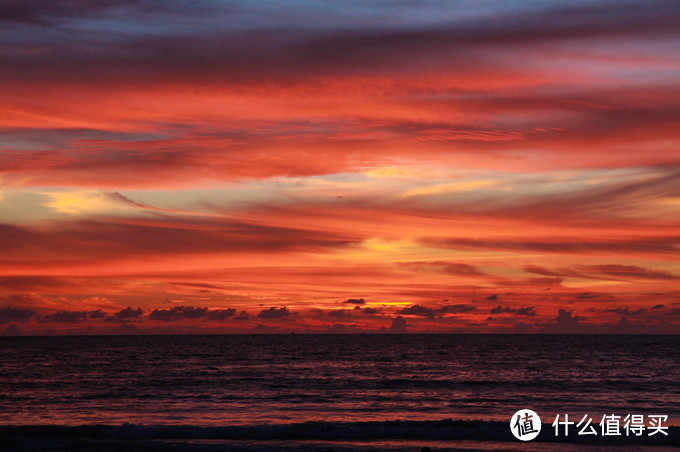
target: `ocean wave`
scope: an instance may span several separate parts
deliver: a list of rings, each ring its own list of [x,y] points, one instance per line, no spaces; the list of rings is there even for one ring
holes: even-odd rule
[[[213,426],[207,427],[184,425],[170,425],[154,426],[135,424],[111,425],[85,425],[75,426],[41,425],[0,426],[0,437],[7,441],[30,440],[34,442],[42,440],[74,441],[79,440],[104,441],[195,440],[238,440],[261,441],[282,440],[361,441],[386,440],[486,441],[515,442],[507,422],[476,420],[461,420],[446,419],[426,421],[402,421],[398,420],[369,422],[313,422],[241,426]],[[535,442],[562,442],[603,444],[677,446],[680,442],[680,427],[668,426],[667,435],[658,434],[653,436],[579,436],[574,433],[568,437],[556,436],[549,424],[544,424],[543,429]]]

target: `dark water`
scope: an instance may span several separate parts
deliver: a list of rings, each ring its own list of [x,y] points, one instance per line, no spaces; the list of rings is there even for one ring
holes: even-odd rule
[[[315,335],[259,336],[0,337],[0,435],[22,436],[21,429],[31,428],[33,437],[47,425],[65,426],[58,431],[67,438],[108,436],[136,440],[152,437],[201,440],[202,447],[210,449],[209,441],[218,438],[233,441],[275,441],[278,451],[287,440],[356,441],[419,440],[474,440],[475,444],[508,439],[510,416],[520,408],[529,408],[540,414],[547,432],[557,412],[579,418],[588,412],[597,424],[602,414],[657,414],[670,416],[666,424],[680,426],[680,336],[515,336],[483,335]],[[93,426],[101,424],[114,426],[105,432],[77,431],[72,426]]]

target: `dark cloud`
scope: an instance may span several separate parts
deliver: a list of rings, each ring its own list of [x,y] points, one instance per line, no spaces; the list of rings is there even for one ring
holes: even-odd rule
[[[9,307],[4,308],[0,309],[0,324],[3,324],[15,322],[22,322],[29,321],[36,313],[35,311],[28,309],[15,308]]]
[[[664,307],[664,305],[662,304],[658,304],[654,306],[650,309],[655,310],[660,309]]]
[[[105,313],[100,309],[97,310],[88,312],[88,318],[93,319],[103,319],[106,317],[106,313]]]
[[[244,321],[250,319],[251,316],[250,315],[247,311],[243,310],[239,313],[239,315],[235,317],[235,320],[242,321]]]
[[[457,304],[455,305],[446,305],[436,308],[430,308],[420,305],[413,305],[409,307],[401,309],[397,312],[404,315],[411,315],[430,318],[440,317],[446,314],[457,314],[469,312],[475,310],[477,307],[464,304]]]
[[[498,299],[498,295],[496,294],[492,294],[494,295],[491,295],[485,298],[488,300],[496,300]]]
[[[490,314],[501,314],[506,313],[518,315],[523,316],[529,316],[531,317],[536,316],[535,306],[518,308],[513,308],[506,306],[504,307],[500,305],[491,309]]]
[[[217,28],[209,22],[215,14],[224,15],[224,10],[215,5],[204,12],[205,25],[180,33],[143,33],[145,22],[139,19],[147,14],[156,28],[159,20],[176,24],[182,13],[175,7],[168,7],[166,2],[125,2],[114,9],[110,3],[96,2],[91,6],[85,2],[0,2],[0,17],[19,24],[59,24],[68,18],[85,17],[113,21],[137,19],[138,33],[128,27],[127,33],[103,33],[99,40],[87,39],[88,28],[69,27],[73,39],[43,39],[43,51],[37,57],[17,44],[0,63],[13,77],[29,76],[60,81],[67,80],[90,83],[94,80],[113,80],[121,82],[163,80],[174,83],[191,81],[202,82],[242,83],[285,80],[289,82],[303,78],[333,75],[407,74],[416,71],[428,72],[445,66],[451,73],[469,71],[483,63],[499,65],[503,60],[493,57],[499,49],[512,53],[548,43],[592,38],[676,34],[680,13],[672,2],[658,0],[646,2],[643,8],[637,3],[593,5],[575,5],[538,9],[530,14],[505,12],[502,17],[462,21],[422,29],[409,23],[398,27],[379,26],[375,23],[356,22],[353,27],[319,27],[319,23],[338,20],[332,16],[313,16],[316,23],[298,23],[298,27],[279,24],[275,27],[252,19],[264,15],[255,7],[246,11],[241,25],[250,23],[252,28],[232,27]],[[291,20],[282,4],[278,12]],[[129,12],[121,17],[120,8]]]
[[[254,325],[253,330],[272,331],[279,331],[281,327],[269,325],[259,324],[255,326]]]
[[[363,298],[357,299],[350,298],[343,302],[345,303],[352,304],[361,305],[365,304],[365,300]]]
[[[289,311],[287,307],[277,308],[272,306],[271,308],[260,311],[257,316],[258,318],[267,319],[271,319],[287,317],[291,315],[291,311]]]
[[[51,228],[44,228],[39,231],[17,226],[0,225],[0,248],[5,249],[4,258],[6,262],[26,262],[26,254],[34,256],[36,260],[73,261],[128,257],[140,254],[225,253],[236,253],[264,251],[270,252],[300,250],[320,250],[328,247],[345,246],[353,243],[353,239],[335,233],[242,223],[229,221],[219,221],[203,219],[181,220],[169,218],[132,222],[112,218],[107,221],[79,221],[54,223]]]
[[[394,318],[389,329],[389,333],[398,334],[408,333],[408,330],[406,320],[402,316],[398,316]]]
[[[208,312],[207,317],[210,320],[224,320],[231,317],[235,316],[237,311],[233,308],[228,308],[226,309],[220,309],[212,310]]]
[[[640,334],[646,330],[646,326],[639,322],[635,323],[630,322],[626,317],[621,317],[616,325],[611,326],[605,330],[609,333],[616,334]]]
[[[88,311],[77,311],[61,310],[53,314],[42,316],[40,321],[44,323],[50,322],[69,323],[78,323],[87,320],[87,317],[90,312]]]
[[[345,317],[350,317],[352,312],[352,310],[346,309],[341,309],[339,310],[334,310],[328,311],[328,315],[332,317],[342,318]]]
[[[135,309],[129,307],[117,312],[106,319],[109,321],[113,321],[128,322],[128,321],[141,319],[144,311],[140,308]]]
[[[18,327],[15,323],[12,323],[4,329],[2,333],[0,333],[0,336],[19,336],[21,333]]]
[[[170,321],[176,321],[186,319],[196,319],[205,317],[208,312],[208,308],[204,307],[181,306],[177,306],[172,308],[163,310],[157,309],[153,310],[149,316],[149,320],[157,320],[169,322]]]
[[[156,11],[168,11],[161,2],[145,0],[122,0],[118,1],[102,0],[55,0],[47,2],[38,0],[23,0],[19,1],[9,0],[1,0],[0,5],[0,21],[15,22],[25,24],[46,26],[51,25],[56,25],[65,20],[83,18],[116,19],[115,13],[123,10],[131,14],[152,13],[151,7],[160,9]]]
[[[454,305],[446,305],[441,307],[436,310],[439,313],[446,314],[448,313],[453,314],[464,313],[472,311],[477,309],[477,307],[464,304],[456,304]]]
[[[375,315],[380,314],[384,311],[383,310],[382,308],[375,308],[367,307],[355,306],[352,311],[363,314],[364,315]]]
[[[570,334],[589,333],[594,332],[593,328],[589,325],[583,324],[586,319],[585,317],[574,315],[572,310],[559,309],[557,317],[552,321],[545,324],[541,332],[545,333],[566,334]]]
[[[632,310],[626,307],[627,308],[620,307],[612,308],[604,309],[604,312],[610,312],[617,313],[625,317],[637,316],[647,311],[647,308],[640,308]]]
[[[424,306],[418,305],[412,305],[411,307],[405,308],[399,310],[398,313],[402,314],[419,316],[426,317],[433,317],[435,316],[433,308],[428,308]]]

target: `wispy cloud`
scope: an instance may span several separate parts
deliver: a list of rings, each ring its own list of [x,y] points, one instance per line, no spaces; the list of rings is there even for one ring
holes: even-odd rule
[[[671,309],[677,298],[680,184],[680,83],[678,58],[680,6],[674,1],[624,2],[453,3],[388,1],[368,4],[196,2],[189,4],[156,0],[108,2],[0,0],[0,65],[4,79],[0,89],[0,318],[40,332],[40,327],[64,331],[77,323],[109,332],[142,331],[206,327],[222,331],[380,331],[401,316],[411,331],[621,332],[676,331],[680,322]]]

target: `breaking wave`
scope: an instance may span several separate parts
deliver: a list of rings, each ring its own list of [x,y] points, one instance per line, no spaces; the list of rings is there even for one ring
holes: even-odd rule
[[[46,425],[0,426],[0,436],[21,449],[23,440],[25,445],[41,441],[172,441],[220,440],[227,441],[306,441],[310,440],[343,442],[389,440],[478,441],[490,441],[497,442],[516,441],[509,430],[508,423],[497,421],[445,419],[426,421],[327,422],[320,421],[288,424],[277,424],[242,426],[205,426],[174,425],[152,426],[135,424],[66,426]],[[667,435],[603,437],[580,437],[575,435],[555,437],[551,426],[545,423],[537,441],[632,445],[636,444],[670,446],[680,444],[680,427],[668,426]]]

